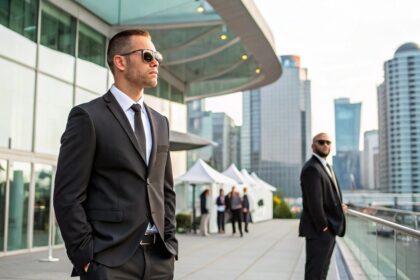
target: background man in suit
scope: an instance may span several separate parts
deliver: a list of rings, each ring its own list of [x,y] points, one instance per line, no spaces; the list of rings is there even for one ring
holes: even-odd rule
[[[299,235],[306,237],[306,252],[305,279],[326,279],[331,257],[335,244],[335,236],[344,236],[345,232],[345,214],[347,210],[347,206],[342,203],[342,197],[340,189],[331,166],[327,163],[326,159],[330,152],[331,148],[331,138],[325,133],[321,133],[314,136],[312,145],[313,155],[305,164],[301,173],[301,185],[303,201],[303,210],[300,221]]]
[[[107,53],[107,62],[114,76],[115,83],[105,95],[90,102],[74,107],[70,112],[66,129],[62,137],[55,184],[54,205],[57,218],[69,257],[74,266],[72,276],[80,275],[82,279],[173,279],[174,258],[177,254],[177,241],[175,237],[175,196],[169,148],[169,124],[166,118],[144,104],[144,88],[157,86],[158,67],[163,57],[156,51],[148,32],[140,30],[126,30],[117,34],[110,40]]]

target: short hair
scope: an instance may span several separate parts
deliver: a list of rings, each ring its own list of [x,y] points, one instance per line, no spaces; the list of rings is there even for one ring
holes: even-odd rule
[[[149,32],[139,29],[131,29],[129,30],[125,30],[118,33],[113,36],[110,40],[108,45],[107,56],[107,63],[111,71],[113,72],[113,65],[114,67],[113,60],[114,56],[123,53],[131,51],[130,37],[135,36],[143,36],[151,39],[151,36]]]

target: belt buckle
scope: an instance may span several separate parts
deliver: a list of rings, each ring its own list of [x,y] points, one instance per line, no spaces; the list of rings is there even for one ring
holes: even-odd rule
[[[140,241],[140,245],[151,245],[155,244],[156,240],[156,234],[145,234],[145,236],[149,236],[153,235],[153,242],[143,242],[143,240]]]

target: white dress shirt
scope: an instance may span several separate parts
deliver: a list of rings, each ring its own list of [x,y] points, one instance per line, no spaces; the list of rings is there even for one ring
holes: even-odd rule
[[[149,162],[150,156],[152,148],[152,137],[151,128],[148,116],[146,111],[144,107],[144,95],[136,102],[135,102],[127,95],[120,90],[113,84],[110,90],[113,95],[126,115],[129,122],[134,132],[135,127],[134,124],[134,120],[135,112],[130,108],[134,103],[140,104],[141,108],[141,116],[145,134],[146,140],[146,164],[150,163]],[[146,232],[149,233],[157,233],[158,231],[155,225],[149,223]]]
[[[152,137],[151,128],[147,113],[144,107],[144,95],[136,102],[135,102],[127,95],[120,90],[114,85],[113,85],[110,90],[113,95],[114,96],[126,115],[129,122],[134,132],[134,120],[135,112],[131,108],[132,105],[136,103],[140,105],[141,107],[141,116],[145,134],[146,140],[146,160],[148,165],[152,148]]]

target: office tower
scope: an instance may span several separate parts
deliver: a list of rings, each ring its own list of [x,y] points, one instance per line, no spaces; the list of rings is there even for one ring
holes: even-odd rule
[[[405,43],[398,48],[395,53],[393,58],[384,63],[384,83],[378,87],[379,139],[381,185],[380,190],[398,193],[418,193],[420,189],[420,74],[420,50],[418,45],[414,43]]]
[[[280,56],[283,67],[283,74],[281,79],[270,85],[243,93],[243,122],[241,136],[241,167],[255,172],[264,180],[273,185],[287,197],[300,197],[300,187],[299,176],[303,163],[311,156],[311,108],[310,81],[307,75],[307,68],[300,68],[300,56]]]
[[[350,103],[349,98],[339,98],[334,101],[335,107],[335,130],[336,154],[333,158],[334,169],[341,188],[344,190],[353,190],[361,187],[360,164],[360,153],[359,149],[360,127],[360,123],[361,103]]]
[[[378,130],[371,130],[364,133],[364,149],[362,155],[361,165],[362,185],[363,189],[377,190],[379,185],[379,171],[378,173],[379,165],[379,153]]]
[[[217,144],[215,145],[193,150],[188,152],[188,166],[191,167],[200,157],[218,171],[223,171],[228,168],[231,163],[238,165],[238,141],[240,129],[236,127],[233,119],[224,113],[217,113],[209,111],[204,111],[204,100],[195,100],[188,103],[188,132],[198,135],[212,141]]]

